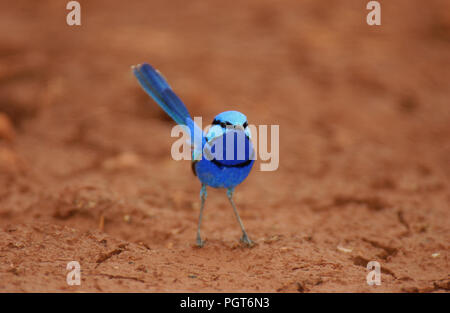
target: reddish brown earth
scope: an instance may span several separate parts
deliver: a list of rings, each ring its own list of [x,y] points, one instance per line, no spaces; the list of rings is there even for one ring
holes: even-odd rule
[[[382,26],[370,27],[366,24],[366,1],[227,1],[82,1],[82,27],[67,27],[65,1],[20,1],[2,1],[0,13],[0,291],[211,291],[326,292],[449,292],[450,194],[450,13],[450,1],[382,1]],[[173,161],[170,155],[172,123],[140,88],[130,72],[130,65],[149,61],[163,72],[193,114],[210,122],[218,112],[235,108],[245,113],[253,124],[280,124],[280,166],[276,172],[260,172],[259,162],[247,180],[236,190],[236,200],[244,223],[257,245],[250,249],[239,244],[240,231],[223,190],[210,190],[202,230],[208,243],[201,249],[194,247],[200,184],[192,174],[189,161]],[[82,286],[66,285],[67,262],[77,260],[82,268]],[[367,265],[372,259],[381,263],[381,286],[366,285]]]

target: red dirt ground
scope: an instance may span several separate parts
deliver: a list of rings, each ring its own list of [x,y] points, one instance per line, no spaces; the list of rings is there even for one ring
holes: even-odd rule
[[[367,292],[449,292],[450,192],[450,121],[449,90],[450,70],[450,1],[382,1],[382,26],[367,26],[365,1],[223,1],[82,1],[82,27],[66,26],[66,1],[20,1],[0,3],[0,291],[170,291]],[[258,245],[250,249],[239,244],[240,231],[223,190],[209,190],[202,230],[207,243],[202,249],[194,247],[200,184],[192,174],[189,161],[173,161],[170,155],[172,122],[140,88],[130,72],[130,65],[149,61],[162,71],[193,114],[210,122],[217,113],[234,108],[248,115],[250,124],[280,124],[280,166],[276,172],[260,172],[258,162],[248,179],[236,191],[236,201],[249,234]],[[66,285],[67,262],[80,261],[82,272],[82,286]],[[366,263],[372,260],[381,262],[381,286],[368,286]]]

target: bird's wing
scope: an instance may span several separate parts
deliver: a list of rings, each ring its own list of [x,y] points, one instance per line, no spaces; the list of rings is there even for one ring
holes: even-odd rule
[[[158,71],[154,69],[151,65],[146,63],[131,67],[133,72],[142,87],[157,103],[176,123],[187,126],[190,132],[191,144],[199,145],[203,146],[204,138],[203,132],[193,121],[186,107],[177,95],[173,91],[167,82]]]

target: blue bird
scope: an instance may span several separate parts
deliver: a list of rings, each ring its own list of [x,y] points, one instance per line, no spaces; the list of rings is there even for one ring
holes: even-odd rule
[[[142,87],[167,114],[177,123],[185,128],[190,137],[190,142],[193,149],[192,168],[194,173],[201,182],[201,189],[200,193],[201,205],[198,223],[196,243],[201,248],[205,243],[201,238],[200,231],[204,207],[207,196],[207,186],[215,188],[225,188],[230,202],[242,231],[241,241],[251,247],[253,244],[246,232],[233,199],[233,194],[236,186],[243,182],[250,172],[254,163],[254,150],[251,140],[251,134],[246,116],[238,111],[228,111],[221,113],[215,117],[206,135],[193,120],[184,104],[173,91],[162,75],[149,64],[145,63],[132,67],[133,72]]]

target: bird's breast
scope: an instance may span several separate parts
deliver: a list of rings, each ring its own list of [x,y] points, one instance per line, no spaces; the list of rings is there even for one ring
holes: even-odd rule
[[[254,158],[255,154],[253,145],[250,139],[241,131],[235,131],[231,130],[226,132],[220,136],[213,138],[205,144],[203,151],[201,160],[197,161],[193,164],[193,168],[194,172],[202,183],[206,184],[212,187],[221,188],[229,188],[234,187],[242,183],[249,174],[254,163]]]

